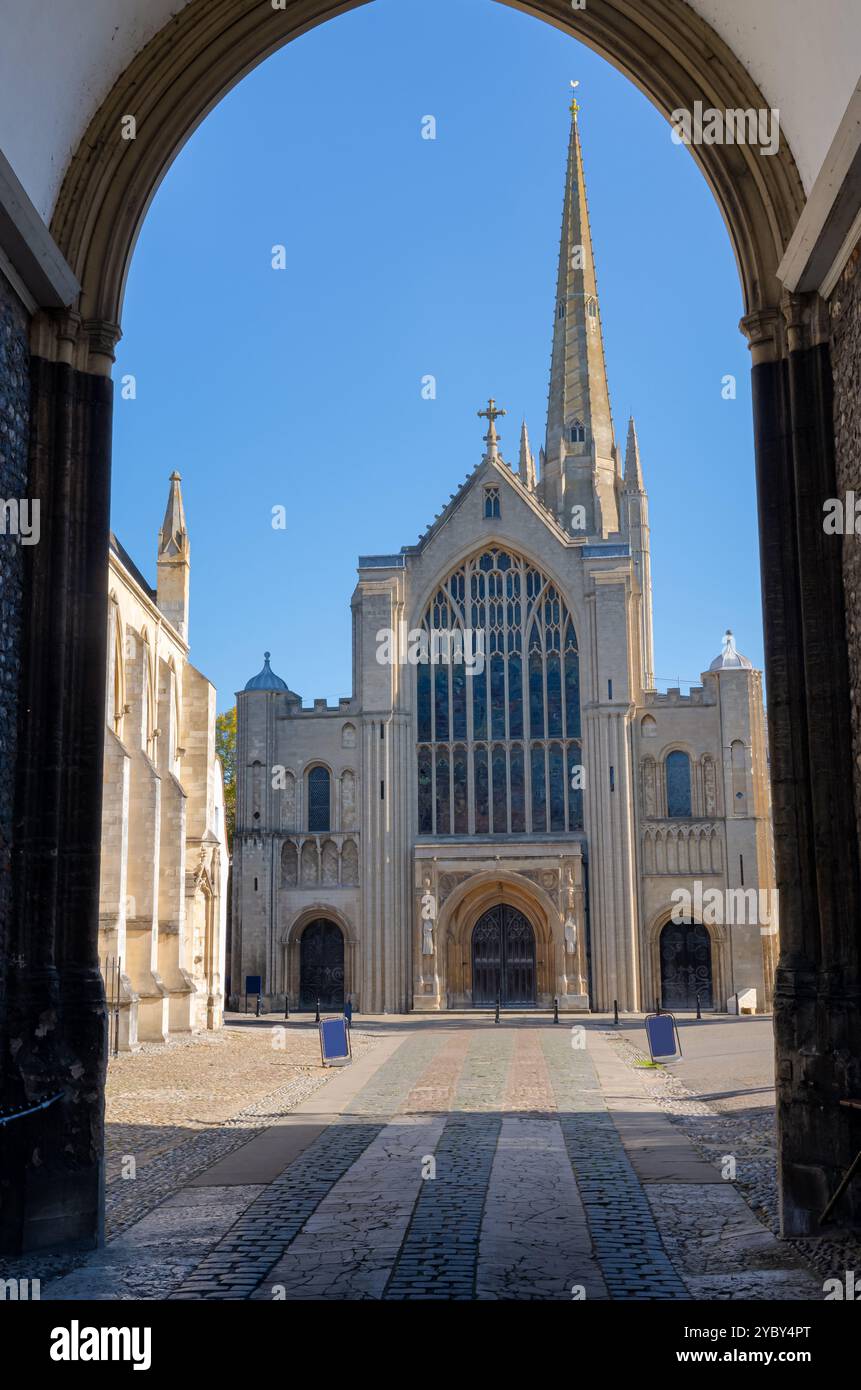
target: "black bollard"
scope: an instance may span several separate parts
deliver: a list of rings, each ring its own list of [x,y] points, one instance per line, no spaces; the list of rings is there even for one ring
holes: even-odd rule
[[[289,1020],[289,995],[285,992],[285,1011],[284,1016],[285,1020]]]
[[[702,1018],[700,999],[700,995],[697,991],[696,998],[696,1016],[697,1020],[701,1020]]]
[[[495,1012],[495,1024],[499,1024],[500,1020],[500,996],[501,995],[497,994]]]
[[[559,1020],[559,1014],[558,997],[554,999],[554,1024],[558,1024]]]
[[[618,1000],[614,999],[614,1024],[618,1027],[619,1019]]]
[[[315,1022],[318,1023],[321,1021],[320,1014],[320,999],[317,995],[316,1004],[316,1011]]]
[[[256,1000],[256,1017],[260,1017],[261,1012],[261,1008],[262,996],[258,993]]]
[[[661,1012],[661,1007],[660,1002],[656,996],[655,1001],[655,1013],[658,1014]]]

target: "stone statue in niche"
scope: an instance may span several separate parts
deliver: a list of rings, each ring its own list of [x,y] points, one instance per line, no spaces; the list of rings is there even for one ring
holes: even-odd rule
[[[282,830],[294,831],[296,827],[296,779],[292,772],[287,771],[285,776],[282,800]]]
[[[713,817],[717,814],[716,803],[716,791],[715,768],[714,762],[709,757],[704,764],[704,783],[705,811],[707,816]]]
[[[436,904],[431,889],[431,880],[429,876],[424,877],[424,890],[421,900],[422,938],[422,955],[434,955],[433,924],[436,913]]]
[[[575,894],[572,869],[569,865],[566,877],[567,884],[566,889],[566,917],[564,927],[565,950],[567,955],[575,955],[577,946],[577,926],[574,911]]]
[[[348,770],[343,773],[341,781],[341,816],[342,828],[346,830],[356,829],[356,811],[355,778],[353,772]]]
[[[655,763],[652,758],[647,758],[642,764],[643,782],[643,808],[645,816],[652,817],[656,816],[656,774]]]

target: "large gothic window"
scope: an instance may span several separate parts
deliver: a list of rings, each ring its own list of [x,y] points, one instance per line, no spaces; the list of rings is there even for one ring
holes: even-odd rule
[[[463,564],[437,591],[421,623],[430,659],[417,665],[417,762],[419,833],[429,835],[498,835],[533,833],[557,834],[582,829],[582,777],[573,774],[582,765],[578,644],[572,618],[556,587],[526,559],[494,548]]]

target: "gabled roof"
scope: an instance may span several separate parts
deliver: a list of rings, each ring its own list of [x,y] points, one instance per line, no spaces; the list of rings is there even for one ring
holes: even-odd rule
[[[555,516],[540,500],[501,459],[489,459],[485,457],[477,464],[414,546],[401,548],[404,555],[420,554],[431,540],[438,534],[481,480],[486,481],[498,478],[505,482],[548,528],[559,542],[565,545],[583,544],[581,540],[570,535],[562,528]]]

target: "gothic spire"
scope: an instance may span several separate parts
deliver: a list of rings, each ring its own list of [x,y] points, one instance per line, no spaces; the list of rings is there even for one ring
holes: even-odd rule
[[[190,569],[190,548],[180,487],[180,475],[174,471],[170,476],[170,490],[163,523],[158,538],[157,569],[157,605],[186,642],[188,635]]]
[[[188,556],[189,544],[180,485],[181,475],[175,471],[170,475],[170,489],[163,523],[159,535],[158,558],[165,557]]]
[[[534,492],[536,485],[536,479],[535,460],[530,448],[528,433],[525,420],[522,420],[518,473],[525,486]]]
[[[626,491],[644,492],[644,487],[638,440],[633,414],[629,417],[624,470],[624,482]]]
[[[567,526],[571,507],[578,503],[585,508],[588,530],[607,534],[618,529],[618,507],[616,495],[617,460],[606,372],[603,340],[576,101],[572,106],[559,258],[547,422],[546,449],[549,471],[545,486],[545,501]]]

